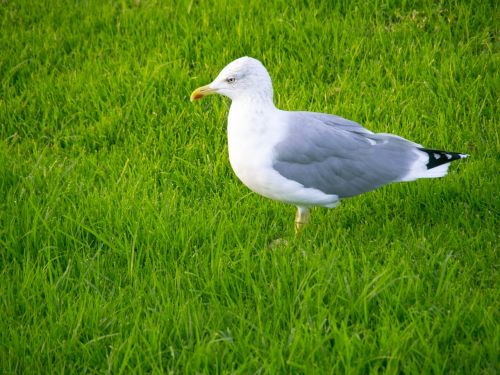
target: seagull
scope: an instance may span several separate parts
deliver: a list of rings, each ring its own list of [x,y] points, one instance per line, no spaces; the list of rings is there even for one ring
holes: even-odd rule
[[[280,110],[274,105],[272,80],[267,70],[259,60],[249,57],[241,57],[228,64],[210,84],[197,88],[191,95],[191,102],[212,94],[219,94],[231,98],[227,128],[229,161],[236,175],[249,189],[265,197],[297,206],[294,229],[299,233],[309,220],[311,208],[315,206],[331,208],[338,206],[342,199],[356,196],[394,182],[411,181],[422,178],[437,178],[446,175],[450,162],[469,156],[465,154],[425,148],[421,145],[392,134],[384,133],[374,133],[355,122],[335,115],[313,112]]]

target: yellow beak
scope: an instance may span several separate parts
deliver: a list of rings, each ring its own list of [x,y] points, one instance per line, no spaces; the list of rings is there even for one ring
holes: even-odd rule
[[[205,85],[194,90],[191,95],[190,98],[191,101],[198,100],[204,97],[205,96],[216,93],[217,91],[209,86],[210,85]]]

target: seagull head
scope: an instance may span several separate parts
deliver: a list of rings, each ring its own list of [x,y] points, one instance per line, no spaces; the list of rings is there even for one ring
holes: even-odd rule
[[[272,82],[268,72],[259,60],[249,57],[242,57],[233,61],[223,68],[219,74],[210,84],[197,88],[191,95],[191,101],[197,100],[211,94],[218,94],[226,96],[232,100],[251,99],[258,99],[272,102],[273,94]]]

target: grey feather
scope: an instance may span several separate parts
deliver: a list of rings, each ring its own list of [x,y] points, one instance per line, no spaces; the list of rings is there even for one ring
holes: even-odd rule
[[[329,114],[315,112],[299,111],[294,112],[289,112],[292,116],[301,119],[305,120],[309,119],[313,119],[323,123],[327,125],[332,125],[342,129],[354,132],[369,134],[373,134],[373,133],[358,123],[338,116]]]
[[[314,188],[328,194],[335,194],[341,198],[354,196],[372,190],[389,183],[401,180],[408,172],[419,156],[415,151],[416,144],[400,137],[387,134],[374,134],[356,123],[337,116],[306,112],[290,112],[287,119],[288,125],[288,133],[285,139],[275,146],[273,166],[282,176],[300,183],[305,187]]]

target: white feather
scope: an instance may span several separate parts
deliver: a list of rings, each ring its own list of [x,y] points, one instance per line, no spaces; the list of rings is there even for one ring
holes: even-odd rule
[[[415,148],[415,152],[419,156],[410,169],[407,175],[405,175],[400,181],[413,181],[420,178],[437,178],[445,176],[451,163],[446,163],[436,167],[427,170],[427,164],[429,161],[429,156],[426,152],[416,149]]]

